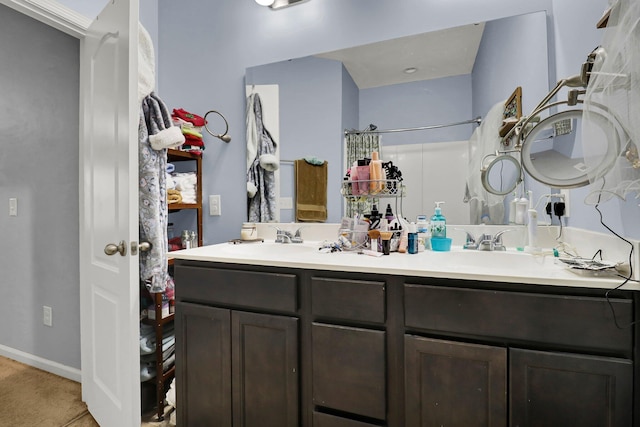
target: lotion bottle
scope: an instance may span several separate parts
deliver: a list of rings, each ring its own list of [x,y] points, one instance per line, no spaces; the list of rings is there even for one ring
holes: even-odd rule
[[[523,197],[517,201],[516,205],[515,224],[524,225],[526,220],[527,214],[527,206],[529,202],[526,197]]]
[[[369,188],[370,172],[370,168],[366,161],[367,160],[362,159],[357,161],[358,166],[357,167],[357,178],[359,182],[359,192],[356,194],[364,195],[368,194]]]
[[[510,224],[514,224],[516,223],[515,219],[516,215],[516,208],[518,200],[518,199],[515,192],[514,193],[514,198],[510,201],[509,208],[509,222]]]
[[[372,151],[372,158],[370,164],[370,170],[369,177],[371,181],[370,184],[370,193],[374,194],[378,193],[384,188],[385,184],[382,180],[382,162],[379,158],[379,153],[376,151]]]
[[[354,161],[354,162],[350,170],[351,190],[351,194],[353,195],[357,195],[361,194],[359,189],[359,185],[357,171],[357,161]]]
[[[418,243],[418,237],[417,228],[416,224],[412,222],[409,226],[408,231],[407,237],[408,237],[407,244],[408,254],[415,254],[419,252]]]

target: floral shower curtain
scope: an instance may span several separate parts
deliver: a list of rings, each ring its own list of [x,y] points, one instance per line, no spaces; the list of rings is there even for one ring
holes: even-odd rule
[[[346,154],[345,156],[347,168],[351,167],[355,161],[365,158],[370,158],[373,151],[381,152],[381,135],[373,133],[348,133],[345,137],[345,144]],[[370,208],[370,204],[378,204],[378,199],[356,198],[347,198],[346,203],[345,216],[352,218],[354,214],[368,211]]]

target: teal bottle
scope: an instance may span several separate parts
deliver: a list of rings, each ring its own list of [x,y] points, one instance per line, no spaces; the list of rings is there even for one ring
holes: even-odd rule
[[[430,226],[432,238],[446,238],[446,218],[442,215],[442,211],[440,205],[445,202],[436,202],[435,212],[433,216],[431,217]]]

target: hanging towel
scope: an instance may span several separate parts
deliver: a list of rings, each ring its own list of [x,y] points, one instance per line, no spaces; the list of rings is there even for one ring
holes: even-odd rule
[[[302,159],[294,161],[295,171],[296,211],[296,221],[309,222],[325,222],[327,218],[327,176],[328,162],[324,162],[320,165],[313,165]]]
[[[500,142],[499,129],[502,124],[505,100],[495,104],[486,115],[479,127],[475,129],[469,141],[469,161],[463,202],[469,204],[470,214],[470,224],[504,224],[504,196],[500,196],[489,193],[482,185],[481,176],[482,161],[486,155],[494,153],[500,148]]]
[[[276,193],[274,172],[278,167],[276,152],[277,144],[273,137],[265,127],[262,119],[263,115],[261,100],[258,94],[252,94],[247,99],[246,121],[247,139],[247,183],[248,205],[248,221],[253,222],[268,222],[276,219],[277,209]]]

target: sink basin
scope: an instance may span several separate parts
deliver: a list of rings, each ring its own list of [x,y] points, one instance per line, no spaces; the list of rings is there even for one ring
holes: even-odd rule
[[[220,249],[222,253],[230,255],[235,255],[243,257],[256,257],[279,258],[285,255],[288,257],[297,255],[306,256],[318,251],[318,245],[316,242],[312,243],[275,243],[272,241],[266,241],[264,242],[257,242],[233,244],[230,243]]]
[[[467,250],[459,248],[455,248],[448,252],[432,252],[433,261],[444,268],[453,269],[464,267],[473,269],[479,271],[498,271],[503,272],[508,271],[512,272],[517,271],[529,271],[553,264],[554,260],[552,256],[545,256],[532,254],[514,250],[509,251],[487,251]]]

